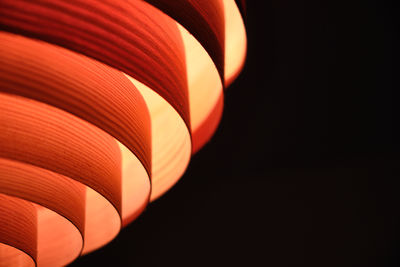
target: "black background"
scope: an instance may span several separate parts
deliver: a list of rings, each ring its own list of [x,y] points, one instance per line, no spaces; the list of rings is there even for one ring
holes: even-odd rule
[[[395,21],[400,10],[389,1],[291,1],[287,0],[249,1],[247,8],[248,58],[242,74],[226,93],[224,116],[215,137],[194,157],[181,181],[164,196],[149,206],[146,212],[128,227],[109,245],[76,261],[72,266],[335,266],[400,266],[399,214],[400,190],[397,172],[398,160],[398,143],[394,128],[394,88],[400,88],[396,69],[399,44],[396,39],[398,32]]]

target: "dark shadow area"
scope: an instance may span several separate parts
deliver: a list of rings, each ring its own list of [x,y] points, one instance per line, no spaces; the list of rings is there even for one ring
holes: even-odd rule
[[[394,128],[394,88],[400,88],[395,65],[399,65],[396,20],[399,11],[390,1],[289,1],[285,0],[249,1],[247,5],[248,59],[242,74],[226,93],[224,116],[216,134],[209,144],[193,157],[182,180],[164,196],[149,206],[146,212],[128,227],[109,245],[76,261],[72,266],[287,266],[374,266],[385,267],[400,266],[400,211],[400,183],[398,178],[399,144]]]

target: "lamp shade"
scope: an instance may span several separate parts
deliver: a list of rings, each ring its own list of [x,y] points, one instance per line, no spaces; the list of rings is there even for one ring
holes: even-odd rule
[[[0,0],[0,266],[63,266],[111,241],[121,229],[141,214],[150,202],[158,198],[174,185],[183,174],[193,153],[197,151],[210,139],[217,127],[222,113],[224,89],[236,78],[244,64],[246,49],[246,35],[242,17],[244,1],[224,0],[35,0]]]

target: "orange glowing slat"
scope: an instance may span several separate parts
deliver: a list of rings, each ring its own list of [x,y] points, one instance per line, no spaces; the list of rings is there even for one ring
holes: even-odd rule
[[[86,201],[80,203],[91,216],[85,216],[84,250],[96,248],[111,240],[118,233],[120,225],[121,197],[120,151],[114,139],[90,124],[54,107],[29,99],[2,93],[0,97],[0,157],[36,166],[62,175],[93,189],[93,190],[86,189]],[[83,247],[75,247],[83,244],[78,230],[76,237],[72,236],[73,231],[67,231],[68,226],[65,221],[58,220],[48,210],[38,209],[39,226],[38,231],[38,262],[45,261],[44,266],[54,266],[66,264],[80,253]],[[61,204],[68,205],[72,212],[80,212],[81,209],[73,209],[73,202]],[[105,219],[104,214],[109,214]]]
[[[158,198],[177,182],[184,172],[192,154],[199,150],[212,136],[221,118],[223,105],[223,89],[235,79],[243,66],[246,52],[246,37],[243,21],[234,0],[197,1],[193,0],[103,0],[2,0],[0,6],[0,74],[0,228],[0,266],[61,266],[69,263],[79,256],[105,245],[125,226],[141,214],[149,202]],[[18,229],[9,226],[21,219],[27,221]]]
[[[209,1],[187,0],[145,0],[170,16],[189,31],[201,44],[210,56],[216,67],[220,75],[221,79],[224,79],[224,74],[225,30],[225,25],[224,2],[229,0],[215,0]]]
[[[0,52],[3,56],[0,60],[0,91],[22,96],[37,100],[59,108],[85,120],[109,133],[123,144],[118,144],[123,155],[123,193],[122,198],[123,220],[134,217],[133,215],[146,204],[150,193],[150,183],[148,175],[151,167],[151,150],[150,119],[146,103],[138,91],[123,74],[89,58],[55,46],[11,34],[0,33]],[[25,64],[20,64],[21,60]]]
[[[29,202],[16,198],[1,194],[0,195],[0,266],[3,267],[13,266],[28,267],[35,266],[37,250],[37,213],[35,207]]]

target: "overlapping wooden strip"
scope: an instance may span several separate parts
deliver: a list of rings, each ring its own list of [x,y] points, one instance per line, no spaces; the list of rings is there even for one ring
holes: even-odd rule
[[[28,164],[3,158],[0,158],[0,193],[5,194],[29,201],[50,209],[65,217],[69,220],[76,226],[83,236],[84,235],[85,219],[86,187],[82,184],[76,182],[62,175]]]
[[[149,174],[151,173],[151,125],[149,112],[146,104],[140,93],[128,79],[120,72],[84,56],[44,42],[8,33],[2,32],[0,36],[0,53],[4,56],[0,57],[0,91],[27,97],[55,106],[75,115],[97,126],[112,135],[126,145],[130,151],[123,145],[119,146],[123,153],[122,163],[122,217],[125,224],[137,216],[147,204],[150,192]],[[142,170],[141,162],[148,172]]]
[[[115,140],[110,136],[94,126],[61,110],[39,102],[22,97],[0,93],[0,157],[22,162],[33,165],[67,176],[92,188],[97,192],[86,196],[86,212],[91,212],[90,216],[86,216],[85,233],[85,248],[95,248],[111,240],[118,233],[121,222],[121,199],[121,157],[119,148]]]
[[[35,262],[37,253],[37,219],[36,208],[30,203],[26,201],[2,194],[0,194],[0,267],[13,266],[17,266],[28,267],[35,266]]]
[[[120,164],[121,160],[120,152],[115,140],[91,125],[65,112],[42,103],[28,99],[7,94],[0,93],[0,157],[23,162],[53,171],[77,180],[91,187],[108,199],[119,212],[121,209],[121,168]]]
[[[209,0],[205,1],[191,0],[144,0],[158,8],[173,18],[190,32],[203,46],[210,55],[216,66],[222,80],[224,80],[224,43],[225,39],[224,13],[222,0]]]
[[[7,34],[0,34],[0,90],[8,94],[0,93],[0,157],[7,162],[15,162],[18,166],[11,164],[0,182],[1,192],[13,194],[50,208],[63,216],[43,208],[39,210],[39,262],[49,266],[65,264],[77,256],[78,238],[72,238],[60,217],[69,219],[81,232],[86,240],[83,252],[87,253],[107,243],[119,230],[121,216],[125,225],[135,218],[145,207],[149,198],[150,184],[126,179],[128,175],[147,177],[140,163],[144,165],[148,173],[156,172],[151,199],[157,198],[175,183],[185,169],[190,156],[190,136],[187,129],[192,129],[193,151],[197,151],[211,136],[218,124],[223,108],[223,93],[217,93],[222,84],[204,81],[213,75],[209,67],[192,57],[183,43],[174,18],[194,35],[211,57],[226,87],[235,79],[244,63],[246,44],[245,30],[241,16],[245,1],[239,0],[239,10],[234,0],[213,0],[207,1],[183,0],[172,1],[162,0],[75,0],[65,1],[43,0],[1,0],[0,5],[0,29],[43,40],[91,57],[127,73],[146,88],[138,91],[122,74],[103,65],[60,48]],[[64,178],[79,185],[78,181],[96,190],[85,188],[86,208],[83,215],[77,199],[66,205],[57,204],[74,197],[73,189],[50,201],[51,191],[48,187],[56,186],[59,191]],[[16,256],[28,265],[33,263],[28,255],[37,248],[33,246],[28,254],[20,253],[12,245],[0,247],[10,255],[10,264]],[[44,175],[33,184],[35,190],[27,191],[29,180],[36,171],[23,173],[19,164],[43,171]],[[65,110],[87,121],[83,121],[56,108],[24,98],[10,95],[9,93],[29,97]],[[59,250],[69,239],[75,250]],[[137,204],[122,206],[122,191],[125,197],[125,205],[131,200]],[[121,144],[94,126],[103,129],[121,142]],[[37,185],[47,179],[49,184],[40,189]],[[201,105],[205,94],[211,103]],[[145,90],[153,90],[161,96],[149,94]],[[170,105],[180,114],[171,114]],[[11,179],[18,176],[18,183],[12,184]],[[199,68],[186,69],[188,63]],[[191,99],[188,95],[188,81],[191,91]],[[20,243],[18,233],[13,240]],[[152,107],[150,116],[146,106]],[[15,220],[9,216],[6,223]],[[145,101],[139,93],[146,95]],[[156,150],[157,156],[151,155]]]
[[[142,1],[108,0],[75,0],[65,1],[43,0],[1,0],[0,5],[0,29],[14,32],[47,41],[87,55],[125,72],[154,90],[169,102],[178,112],[190,128],[185,59],[182,41],[176,24],[173,20],[151,5]]]
[[[150,116],[145,101],[133,84],[120,72],[91,59],[56,46],[28,38],[0,31],[0,91],[18,95],[37,100],[62,109],[87,121],[109,133],[130,149],[144,165],[149,174],[151,173],[151,127]]]
[[[223,93],[223,87],[222,82],[214,63],[200,42],[184,28],[180,25],[179,27],[184,43],[186,58],[189,89],[190,116],[192,131],[192,135],[193,153],[199,150],[212,136],[216,128],[222,113]]]
[[[191,137],[189,131],[184,122],[176,111],[165,100],[152,90],[143,84],[128,76],[131,81],[143,96],[148,106],[150,112],[152,124],[152,153],[153,157],[152,164],[152,185],[151,200],[158,198],[177,182],[184,172],[190,160],[192,150]]]

